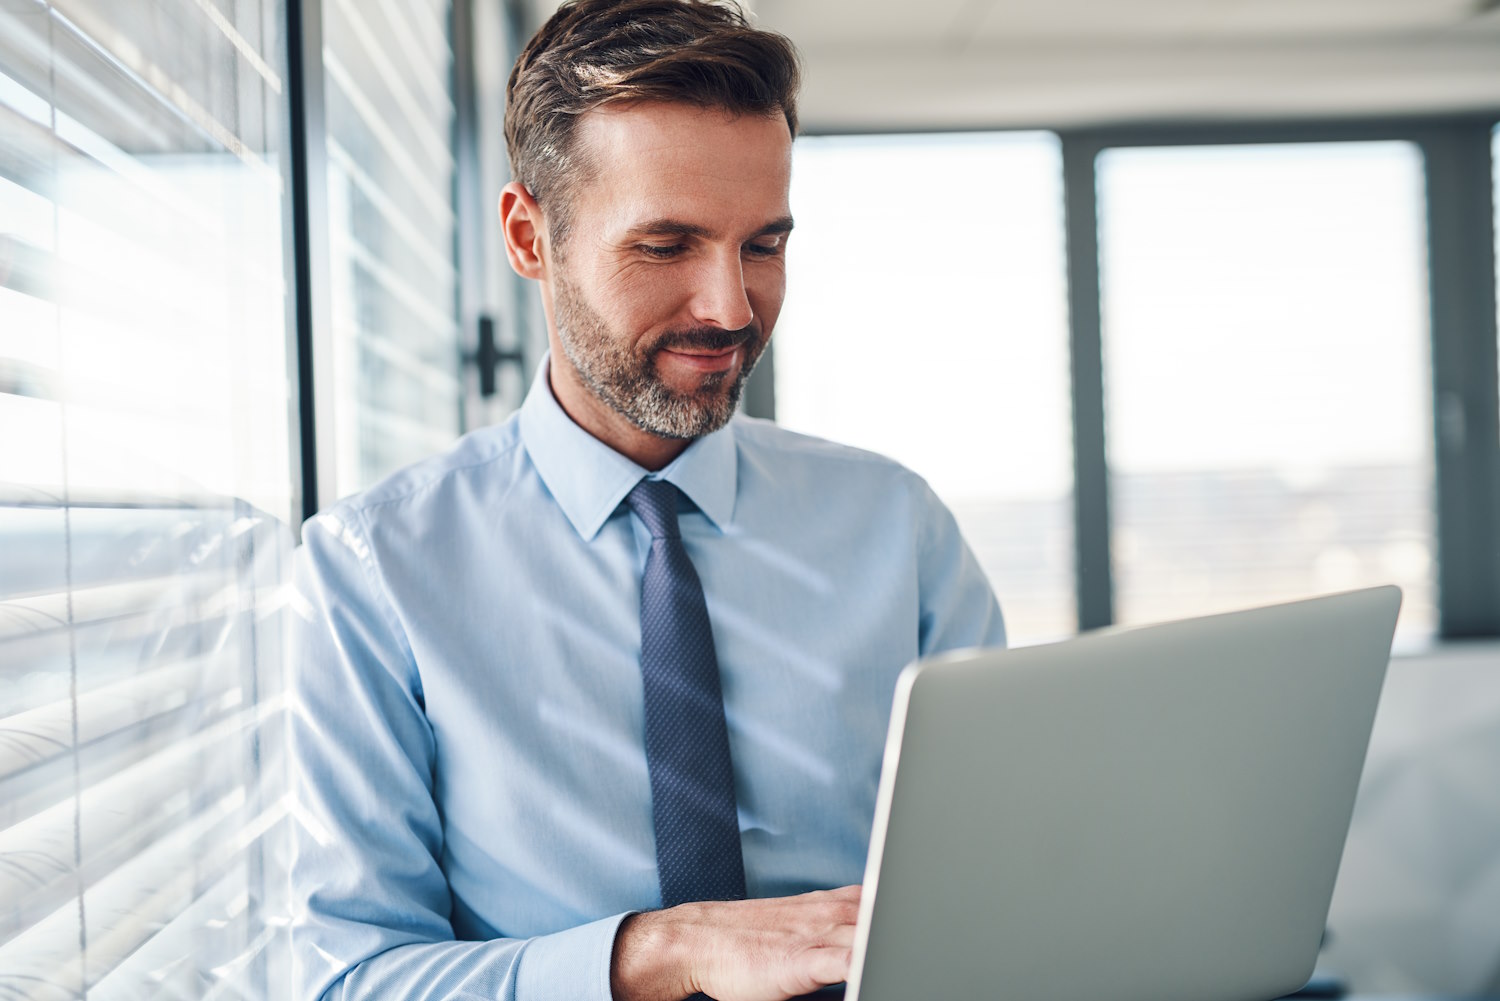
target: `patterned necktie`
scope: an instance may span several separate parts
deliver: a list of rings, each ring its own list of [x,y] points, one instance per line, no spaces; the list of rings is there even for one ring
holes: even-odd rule
[[[658,870],[664,908],[689,901],[744,899],[746,891],[729,746],[717,661],[701,583],[679,536],[676,486],[664,481],[641,480],[626,499],[652,536],[641,588],[642,667],[645,715],[645,749],[651,785]]]

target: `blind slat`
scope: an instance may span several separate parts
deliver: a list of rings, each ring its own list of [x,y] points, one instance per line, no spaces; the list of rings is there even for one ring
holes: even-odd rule
[[[194,574],[106,584],[81,589],[73,594],[72,627],[147,615],[155,615],[162,629],[213,620],[236,612],[277,601],[280,587],[264,587],[248,590],[235,583],[225,583],[209,568]],[[4,616],[0,616],[0,643],[50,629],[68,628],[68,595],[47,593],[14,598],[3,603]]]
[[[432,174],[424,167],[416,163],[400,141],[384,123],[384,117],[357,80],[330,49],[325,48],[324,55],[325,70],[337,89],[335,96],[341,96],[350,106],[363,131],[375,140],[381,155],[401,174],[403,182],[432,214],[434,219],[450,226],[456,218],[449,196],[433,182]],[[350,145],[348,134],[340,133],[340,139],[346,146]]]
[[[452,169],[453,161],[447,138],[433,125],[433,121],[442,121],[453,114],[451,102],[447,101],[446,87],[440,82],[435,91],[445,106],[426,108],[406,84],[402,69],[427,70],[420,59],[392,60],[382,41],[402,45],[401,37],[388,33],[384,41],[362,15],[359,8],[348,0],[333,0],[333,5],[349,30],[347,39],[338,29],[331,33],[336,46],[349,50],[349,54],[370,63],[371,76],[382,81],[400,111],[403,124],[419,140],[415,147],[429,158],[430,166],[436,170]],[[447,68],[444,63],[432,68],[440,73]],[[408,49],[407,55],[418,55]],[[325,16],[333,11],[325,10]]]
[[[437,279],[454,282],[458,275],[451,255],[451,248],[445,248],[433,241],[433,228],[429,225],[415,223],[391,195],[385,192],[336,139],[329,138],[328,147],[330,166],[345,177],[375,212],[378,218],[399,235],[410,257],[419,262]]]
[[[9,903],[8,913],[0,913],[0,944],[20,933],[26,926],[59,908],[78,893],[135,866],[133,859],[180,830],[205,823],[203,816],[264,799],[263,791],[275,785],[258,776],[251,753],[254,736],[284,705],[272,699],[168,744],[154,754],[123,769],[112,771],[84,789],[81,797],[70,796],[43,811],[0,830],[0,898]]]

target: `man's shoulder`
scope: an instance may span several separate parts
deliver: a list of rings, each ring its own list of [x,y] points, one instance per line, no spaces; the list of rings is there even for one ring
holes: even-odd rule
[[[741,415],[736,417],[734,423],[736,439],[743,453],[751,460],[760,459],[770,462],[788,462],[813,467],[824,466],[846,472],[866,472],[871,475],[919,479],[918,475],[897,461],[879,453],[787,429],[771,421]]]
[[[888,500],[902,499],[901,507],[910,512],[912,503],[921,508],[938,502],[924,478],[898,461],[877,452],[789,430],[767,420],[737,416],[734,423],[743,476],[761,481],[766,488],[780,495],[810,490],[824,500],[835,504],[884,498]]]
[[[364,490],[339,500],[332,510],[368,515],[375,511],[436,502],[457,487],[472,489],[478,484],[488,491],[504,491],[515,477],[518,468],[512,461],[522,447],[518,421],[513,416],[499,424],[477,429],[462,436],[444,451],[396,470]]]

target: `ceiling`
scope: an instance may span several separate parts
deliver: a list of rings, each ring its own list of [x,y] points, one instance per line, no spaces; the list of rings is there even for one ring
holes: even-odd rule
[[[788,34],[803,53],[806,78],[800,110],[807,132],[965,127],[1070,127],[1128,122],[1428,114],[1500,110],[1500,0],[752,0],[759,25]],[[556,0],[523,0],[533,27],[555,8]]]

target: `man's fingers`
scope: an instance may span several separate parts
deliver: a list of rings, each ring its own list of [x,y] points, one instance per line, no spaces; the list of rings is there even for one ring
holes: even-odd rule
[[[852,948],[857,928],[852,924],[844,924],[836,927],[829,932],[819,946],[823,947]]]
[[[817,899],[834,900],[851,900],[857,903],[861,896],[862,886],[854,884],[827,890],[820,890],[807,892],[801,896],[809,900]],[[786,899],[797,899],[795,898],[782,898]]]
[[[852,950],[847,947],[830,947],[814,950],[809,959],[809,972],[819,984],[828,985],[844,982],[848,979]]]
[[[843,887],[827,891],[820,891],[817,895],[828,908],[827,912],[836,923],[853,923],[857,920],[861,896],[861,887],[856,885]]]
[[[796,929],[796,933],[809,940],[810,944],[821,945],[834,930],[842,928],[852,930],[858,921],[859,906],[857,901],[844,898],[826,897],[820,900],[808,902],[809,906],[802,907],[796,913],[796,922],[791,927]]]
[[[726,1001],[768,1001],[773,996],[807,993],[818,987],[847,980],[862,888],[852,885],[789,897],[688,905],[664,913],[679,912],[695,926],[700,945],[693,949],[688,980],[693,989]]]

